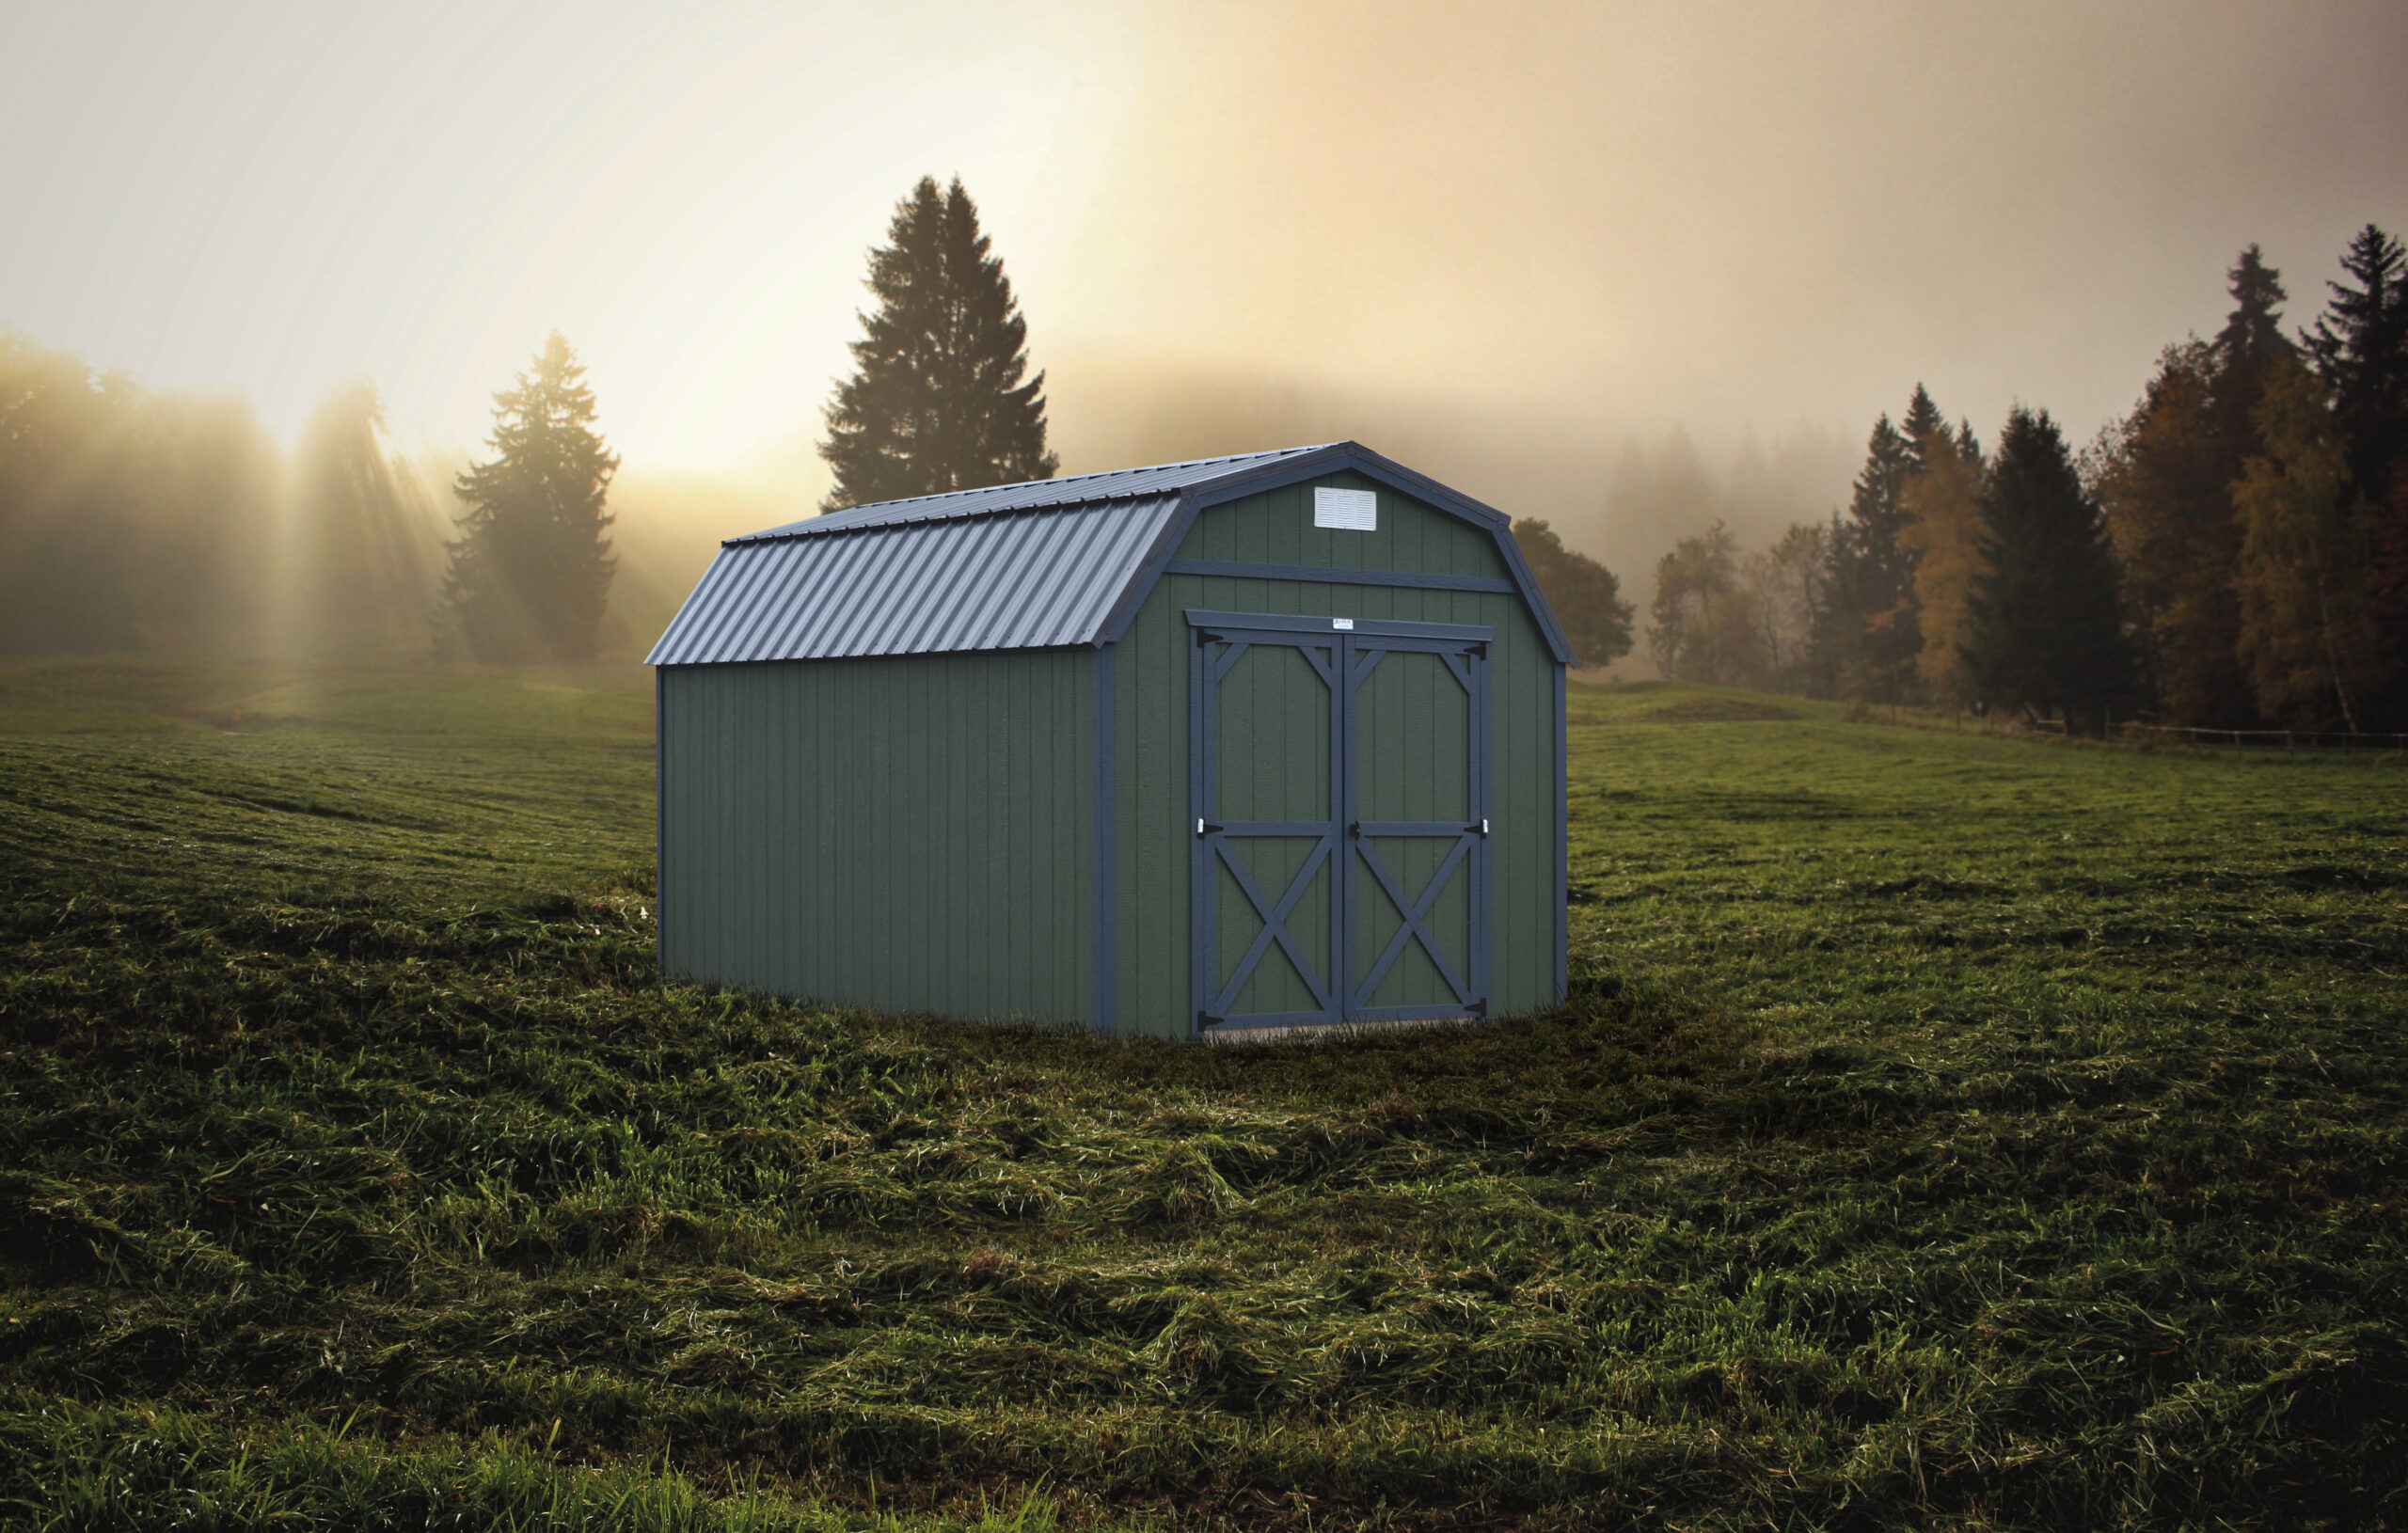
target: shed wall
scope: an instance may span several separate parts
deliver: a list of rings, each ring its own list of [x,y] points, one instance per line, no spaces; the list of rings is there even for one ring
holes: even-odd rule
[[[1092,869],[1092,657],[1086,651],[1026,651],[662,668],[660,939],[664,970],[686,978],[885,1011],[1089,1022],[1094,1009]]]
[[[1492,652],[1492,1010],[1500,1016],[1541,1009],[1557,1000],[1557,951],[1561,879],[1557,859],[1557,664],[1535,621],[1517,594],[1172,574],[1164,576],[1131,622],[1115,658],[1117,1011],[1120,1032],[1186,1036],[1191,1027],[1187,625],[1187,608],[1489,625],[1497,633]],[[1500,578],[1509,575],[1488,533],[1352,473],[1341,473],[1206,509],[1176,553],[1179,559]],[[1380,527],[1371,534],[1312,528],[1314,484],[1377,491]]]

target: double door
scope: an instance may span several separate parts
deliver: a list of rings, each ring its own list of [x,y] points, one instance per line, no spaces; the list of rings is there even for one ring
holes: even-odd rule
[[[1489,760],[1488,680],[1490,628],[1462,625],[1191,611],[1192,981],[1198,1031],[1485,1015],[1488,997]]]

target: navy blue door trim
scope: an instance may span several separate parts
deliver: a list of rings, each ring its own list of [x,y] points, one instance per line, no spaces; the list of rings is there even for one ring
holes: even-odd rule
[[[1490,991],[1491,721],[1488,652],[1494,630],[1483,626],[1190,610],[1190,777],[1194,846],[1191,858],[1191,981],[1196,1032],[1358,1020],[1367,1021],[1486,1015]],[[1218,687],[1249,647],[1263,643],[1295,647],[1331,691],[1331,820],[1230,822],[1220,819],[1216,780]],[[1386,655],[1430,653],[1442,660],[1468,696],[1470,723],[1467,743],[1471,813],[1464,822],[1364,822],[1356,816],[1356,694]],[[1275,943],[1281,948],[1318,1004],[1318,1010],[1228,1017],[1228,1010]],[[1453,1005],[1374,1006],[1370,1002],[1409,942],[1418,942],[1457,1001]],[[1314,838],[1316,845],[1275,901],[1258,888],[1228,840],[1249,837]],[[1331,873],[1331,974],[1321,976],[1297,948],[1288,925],[1303,894],[1325,866]],[[1400,912],[1401,924],[1358,986],[1353,940],[1358,869]],[[1226,982],[1218,976],[1218,874],[1225,867],[1263,925]],[[1374,839],[1426,838],[1453,841],[1434,877],[1417,893],[1402,889],[1370,845]],[[1437,898],[1459,874],[1467,880],[1470,929],[1461,969],[1425,924]]]

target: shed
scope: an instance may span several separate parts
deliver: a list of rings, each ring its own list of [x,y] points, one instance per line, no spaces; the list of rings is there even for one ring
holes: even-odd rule
[[[1078,1023],[1104,1032],[1189,1037],[1275,1027],[1507,1015],[1552,1004],[1565,990],[1565,670],[1572,655],[1500,514],[1351,441],[931,496],[858,508],[727,541],[647,659],[657,670],[659,943],[665,973],[875,1010]]]

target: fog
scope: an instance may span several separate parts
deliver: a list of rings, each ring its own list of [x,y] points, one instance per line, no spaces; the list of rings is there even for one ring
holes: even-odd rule
[[[24,11],[0,72],[1,187],[22,236],[0,247],[0,327],[165,389],[239,396],[289,452],[328,393],[365,379],[382,397],[388,439],[454,464],[478,449],[491,395],[557,326],[589,364],[603,429],[621,453],[618,625],[638,649],[721,536],[803,514],[828,484],[810,445],[855,326],[864,251],[919,175],[962,175],[1021,293],[1065,472],[1352,436],[1517,515],[1545,517],[1641,591],[1654,558],[1696,519],[1721,515],[1751,544],[1840,503],[1868,427],[1920,383],[1987,435],[2015,401],[2048,406],[2080,441],[2133,402],[2161,346],[2221,321],[2225,268],[2252,241],[2283,271],[2303,322],[2353,229],[2408,222],[2408,24],[2397,4],[1979,8],[1370,4],[1137,6],[1054,5],[366,7],[77,7]]]

